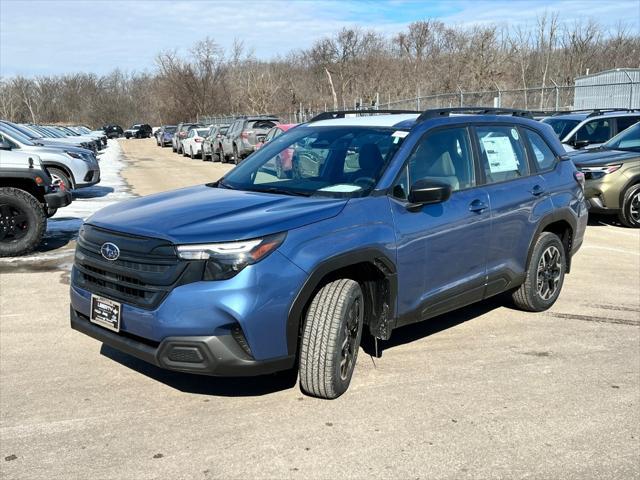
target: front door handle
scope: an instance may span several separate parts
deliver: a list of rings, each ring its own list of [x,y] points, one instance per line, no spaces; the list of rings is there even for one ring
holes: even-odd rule
[[[543,187],[539,185],[535,185],[530,192],[531,192],[532,195],[537,196],[542,195],[545,191],[545,189]]]
[[[485,210],[488,209],[488,205],[484,202],[478,199],[475,199],[469,206],[469,210],[473,212],[480,213],[481,213]]]

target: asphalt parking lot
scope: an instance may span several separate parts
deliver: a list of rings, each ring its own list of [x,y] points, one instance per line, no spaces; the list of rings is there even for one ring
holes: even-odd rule
[[[51,223],[46,245],[25,259],[0,262],[0,472],[3,478],[125,479],[212,478],[637,478],[640,474],[640,231],[622,228],[607,218],[593,218],[558,302],[551,310],[537,315],[514,310],[500,297],[420,324],[398,329],[383,347],[381,358],[374,359],[361,349],[350,390],[334,402],[303,397],[292,373],[249,379],[219,379],[166,372],[127,356],[70,329],[68,314],[68,280],[75,232],[86,215],[79,200],[70,218],[61,211]],[[117,153],[111,179],[96,196],[105,202],[218,179],[230,166],[187,159],[155,146],[152,140],[123,140],[108,148]],[[99,203],[89,192],[83,200]]]

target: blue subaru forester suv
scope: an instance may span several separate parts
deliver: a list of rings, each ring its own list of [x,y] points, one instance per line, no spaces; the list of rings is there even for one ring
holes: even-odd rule
[[[511,110],[449,109],[414,113],[326,113],[272,140],[217,182],[144,197],[104,208],[88,220],[79,233],[71,284],[71,327],[119,350],[166,369],[219,376],[257,375],[298,367],[301,390],[316,397],[334,398],[346,391],[351,380],[364,325],[375,339],[388,339],[395,328],[432,317],[503,292],[511,292],[515,306],[532,312],[548,309],[558,297],[572,257],[582,243],[588,214],[583,193],[584,177],[564,155],[564,149],[550,127]]]

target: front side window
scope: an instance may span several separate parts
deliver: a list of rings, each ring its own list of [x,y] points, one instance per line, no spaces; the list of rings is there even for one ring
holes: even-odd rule
[[[394,129],[378,127],[333,126],[320,127],[303,126],[273,139],[228,174],[223,180],[222,185],[233,189],[279,193],[295,195],[317,195],[341,197],[364,196],[374,188],[389,162],[401,144],[405,135],[399,135]]]
[[[552,167],[556,160],[555,155],[544,139],[537,133],[530,130],[526,130],[526,134],[528,138],[534,158],[539,170],[546,170]]]
[[[453,191],[461,190],[475,186],[475,176],[471,144],[467,128],[462,127],[444,129],[429,133],[419,141],[408,161],[408,178],[409,184],[402,188],[406,191],[416,181],[424,179],[449,184]]]
[[[603,143],[611,138],[611,119],[602,118],[602,119],[595,120],[588,122],[580,128],[576,134],[576,141],[587,141],[590,143]]]
[[[476,132],[480,149],[481,158],[486,180],[490,184],[520,178],[528,175],[528,168],[523,146],[517,128],[509,126],[481,126],[476,128]]]

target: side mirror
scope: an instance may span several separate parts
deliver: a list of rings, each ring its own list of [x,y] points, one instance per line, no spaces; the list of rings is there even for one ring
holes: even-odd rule
[[[580,149],[585,147],[589,145],[591,141],[587,140],[575,140],[572,146],[576,149]]]
[[[438,203],[444,202],[450,198],[452,191],[452,187],[448,184],[427,179],[422,179],[417,181],[412,185],[409,193],[408,200],[413,206]]]
[[[12,150],[12,148],[11,144],[5,141],[1,141],[3,142],[0,142],[0,150]]]

